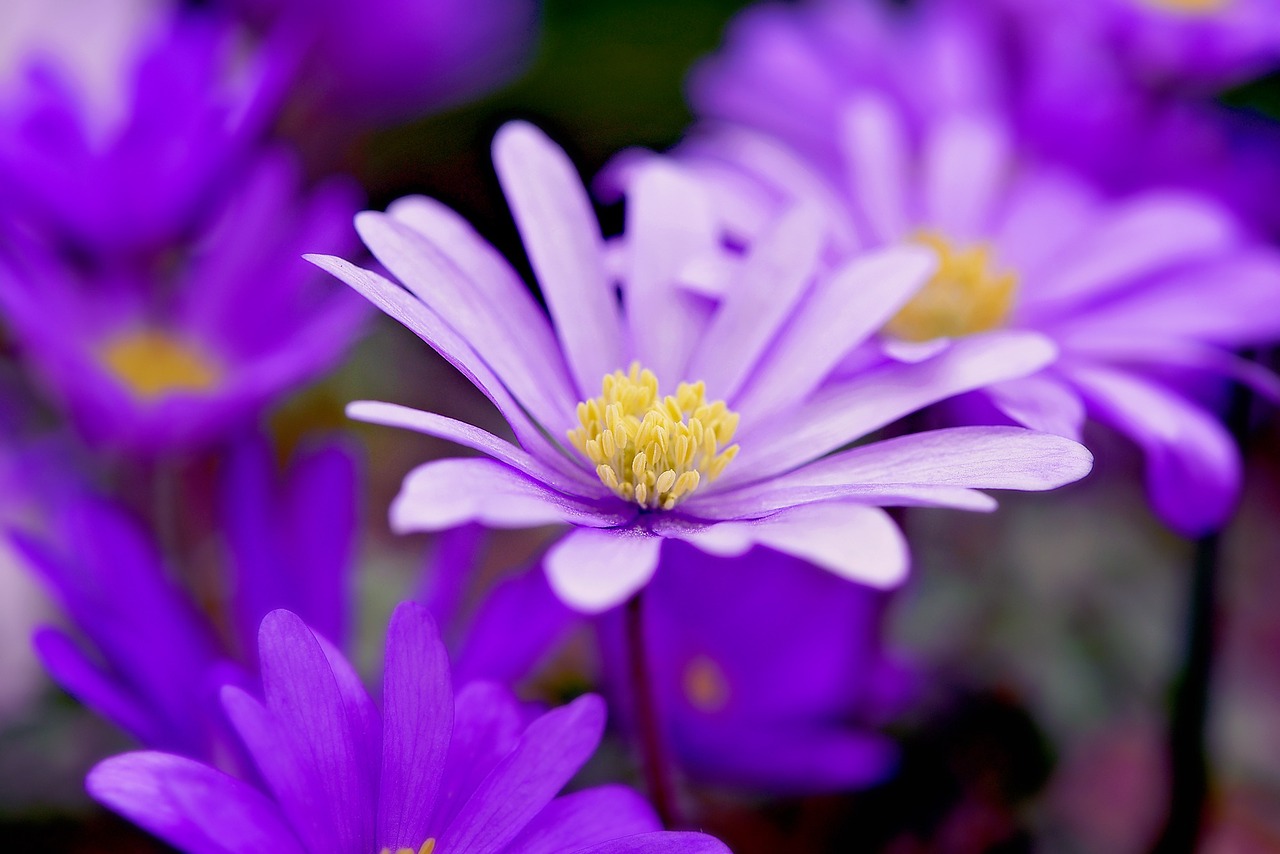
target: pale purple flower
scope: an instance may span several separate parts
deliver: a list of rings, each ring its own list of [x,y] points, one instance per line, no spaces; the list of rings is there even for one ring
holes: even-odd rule
[[[711,301],[681,287],[685,267],[722,254],[711,200],[695,182],[664,166],[643,173],[629,196],[625,256],[616,280],[587,193],[565,154],[532,126],[513,122],[500,131],[493,146],[496,168],[551,313],[549,319],[508,264],[452,211],[425,197],[400,200],[387,213],[360,214],[356,226],[374,254],[405,288],[335,257],[312,257],[422,337],[485,392],[512,426],[518,446],[463,422],[386,403],[353,403],[352,416],[438,435],[490,456],[429,462],[410,474],[390,513],[396,530],[438,530],[474,521],[501,528],[565,523],[573,528],[545,557],[551,585],[566,602],[585,611],[611,608],[644,585],[655,569],[664,539],[682,539],[711,554],[739,555],[758,543],[810,560],[844,576],[882,586],[898,583],[907,569],[906,543],[881,505],[916,504],[988,509],[995,503],[977,488],[1047,489],[1078,479],[1092,464],[1087,452],[1072,441],[1012,428],[974,428],[928,433],[841,450],[881,427],[942,398],[1034,371],[1052,360],[1053,350],[1039,335],[1008,334],[959,344],[939,359],[864,372],[839,382],[824,382],[843,357],[880,328],[932,274],[935,259],[918,247],[896,247],[856,257],[831,272],[820,270],[824,217],[812,206],[790,209],[747,253],[731,284]]]
[[[783,18],[795,48],[826,76],[825,102],[807,105],[823,117],[831,135],[818,141],[768,117],[792,106],[789,102],[743,108],[722,93],[741,89],[732,77],[767,40],[730,45],[730,59],[711,63],[700,81],[700,105],[713,116],[677,152],[681,162],[717,187],[722,227],[748,243],[799,198],[817,198],[831,217],[830,255],[838,261],[866,248],[927,244],[940,253],[941,269],[916,300],[882,327],[878,357],[909,364],[1011,329],[1042,334],[1056,343],[1058,358],[1034,376],[989,384],[982,392],[985,419],[1007,420],[1077,438],[1086,415],[1129,436],[1146,455],[1149,492],[1156,511],[1171,527],[1191,535],[1213,529],[1228,518],[1239,492],[1240,454],[1214,414],[1187,389],[1206,374],[1237,377],[1275,396],[1278,390],[1274,376],[1234,357],[1231,348],[1274,341],[1280,334],[1280,305],[1274,297],[1280,278],[1280,255],[1250,238],[1225,211],[1199,195],[1153,189],[1117,200],[1108,198],[1082,178],[1035,160],[996,109],[955,105],[930,116],[916,101],[847,72],[843,58],[827,50],[829,32],[808,29],[805,17]]]
[[[454,695],[445,649],[427,612],[411,602],[398,606],[388,627],[381,711],[374,703],[346,659],[289,611],[275,611],[264,619],[259,638],[264,700],[232,686],[223,690],[223,705],[258,767],[265,791],[197,762],[165,753],[139,752],[108,759],[90,772],[86,787],[95,798],[182,850],[197,852],[327,852],[349,854],[376,852],[554,852],[719,854],[728,848],[702,833],[663,833],[651,808],[635,792],[620,786],[604,786],[555,797],[594,751],[604,729],[604,704],[590,694],[525,724],[514,698],[497,684],[473,682]]]

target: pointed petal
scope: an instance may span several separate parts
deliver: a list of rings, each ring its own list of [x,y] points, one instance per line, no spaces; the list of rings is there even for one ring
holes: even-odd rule
[[[429,462],[409,472],[390,510],[391,525],[397,532],[442,530],[467,522],[479,522],[495,527],[528,527],[550,524],[572,524],[596,527],[608,527],[625,523],[632,515],[623,512],[624,504],[614,498],[599,506],[556,491],[497,460],[482,458],[457,458]]]
[[[517,684],[557,647],[571,627],[579,624],[582,618],[563,604],[550,587],[545,572],[534,566],[496,586],[480,605],[454,658],[454,673],[459,684],[474,679],[488,679],[508,684]],[[521,643],[511,643],[511,628],[520,625]]]
[[[429,823],[444,770],[453,724],[454,700],[448,658],[434,622],[423,606],[407,601],[394,610],[387,632],[384,683],[384,737],[379,798],[377,845],[394,850],[419,847],[429,835]]]
[[[737,556],[745,553],[756,545],[762,545],[809,561],[851,581],[887,588],[901,583],[909,569],[907,547],[901,532],[887,514],[878,508],[843,502],[830,501],[788,508],[764,518],[721,522],[672,534],[711,554],[722,556]]]
[[[1240,455],[1234,441],[1217,419],[1193,403],[1163,387],[1122,370],[1091,366],[1073,366],[1065,373],[1086,399],[1091,416],[1128,436],[1140,446],[1145,454],[1147,490],[1156,512],[1167,524],[1186,536],[1196,536],[1219,528],[1232,514],[1238,498],[1242,476]]]
[[[550,311],[581,400],[595,395],[605,374],[627,366],[623,332],[615,295],[605,274],[603,240],[587,193],[568,156],[539,130],[526,122],[511,122],[501,127],[492,144],[495,168]]]
[[[518,701],[507,687],[493,682],[477,681],[465,685],[458,691],[455,702],[453,731],[444,774],[430,823],[431,828],[436,831],[447,828],[478,787],[500,762],[515,749],[524,731],[526,719]]]
[[[994,406],[1014,421],[1032,429],[1053,433],[1079,441],[1085,418],[1085,408],[1077,393],[1059,379],[1046,372],[992,385],[983,390]]]
[[[593,788],[556,798],[542,810],[511,844],[511,848],[524,854],[562,854],[624,837],[661,830],[661,825],[652,807],[635,790],[614,785]]]
[[[604,703],[597,695],[584,695],[566,706],[550,711],[529,725],[516,748],[484,780],[439,839],[438,847],[453,854],[481,854],[502,850],[552,799],[594,752],[603,732],[605,713]]]
[[[113,757],[98,764],[86,777],[86,787],[92,797],[180,850],[200,854],[230,854],[234,852],[269,851],[275,854],[303,854],[304,849],[273,803],[253,787],[222,772],[186,758],[155,752],[136,752]]]
[[[620,604],[646,584],[656,570],[662,539],[634,529],[606,530],[581,528],[572,531],[553,546],[544,559],[549,583],[559,598],[572,608],[585,613],[598,613]]]

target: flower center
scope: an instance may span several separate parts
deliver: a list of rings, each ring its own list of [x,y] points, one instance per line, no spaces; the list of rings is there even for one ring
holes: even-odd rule
[[[942,337],[959,337],[996,328],[1006,320],[1012,305],[1018,279],[1013,272],[996,270],[989,247],[979,244],[960,250],[938,233],[925,231],[917,234],[914,241],[934,249],[939,259],[939,269],[923,288],[884,326],[887,333],[902,340],[920,342]]]
[[[711,713],[719,711],[727,705],[730,692],[727,678],[723,670],[716,661],[705,655],[698,655],[689,661],[683,672],[682,687],[687,698],[694,707],[703,712]]]
[[[188,343],[161,330],[143,329],[121,335],[110,340],[100,351],[100,359],[110,372],[140,400],[153,400],[178,392],[196,392],[210,389],[221,380],[222,371],[216,362]]]
[[[383,847],[380,854],[433,854],[436,844],[435,838],[428,838],[416,852],[412,848],[404,847],[399,848],[393,853],[389,847]]]
[[[670,509],[702,484],[714,480],[737,454],[738,445],[725,446],[732,440],[739,418],[722,401],[706,402],[704,383],[680,383],[674,395],[660,396],[656,375],[634,362],[628,373],[616,371],[604,377],[601,396],[579,403],[576,411],[581,426],[568,432],[569,441],[595,465],[599,478],[620,497],[648,509]]]
[[[1143,0],[1147,5],[1178,14],[1195,15],[1211,15],[1223,11],[1233,0]]]

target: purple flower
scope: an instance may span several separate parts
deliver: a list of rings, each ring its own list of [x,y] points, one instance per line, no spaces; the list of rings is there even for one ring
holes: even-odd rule
[[[807,31],[800,16],[785,25],[797,53],[808,57],[830,83],[821,112],[835,131],[820,144],[762,116],[772,115],[763,104],[742,112],[704,77],[703,104],[715,117],[676,156],[718,188],[722,226],[750,243],[797,198],[817,197],[834,221],[829,242],[834,259],[853,258],[858,247],[925,245],[937,251],[941,267],[917,296],[883,326],[878,355],[903,364],[921,362],[994,333],[1034,332],[1053,340],[1059,354],[1052,366],[1032,376],[989,384],[982,392],[988,416],[1075,437],[1087,415],[1130,437],[1146,454],[1148,486],[1155,509],[1168,524],[1186,534],[1200,533],[1220,525],[1232,510],[1239,490],[1240,462],[1234,443],[1209,409],[1188,392],[1182,374],[1233,376],[1276,395],[1276,378],[1231,355],[1234,347],[1274,340],[1280,333],[1280,308],[1274,297],[1280,262],[1275,252],[1252,241],[1222,209],[1193,194],[1154,190],[1111,201],[1080,178],[1035,162],[995,111],[954,107],[931,117],[884,89],[845,78],[842,60],[826,49],[827,33]],[[749,66],[749,57],[738,56],[726,68]]]
[[[610,785],[555,797],[596,748],[604,726],[604,703],[590,694],[524,725],[513,697],[493,683],[473,682],[454,696],[447,659],[431,618],[421,606],[404,602],[393,614],[387,634],[382,710],[377,709],[349,664],[290,611],[274,611],[264,620],[258,637],[265,702],[233,686],[223,690],[223,704],[267,784],[264,792],[201,763],[163,753],[139,752],[108,759],[89,772],[87,787],[94,797],[180,849],[197,852],[304,851],[362,854],[369,852],[624,852],[665,851],[690,854],[728,851],[721,843],[700,834],[662,833],[649,806],[631,790]]]
[[[334,642],[342,642],[355,519],[353,461],[339,446],[326,446],[295,459],[282,484],[274,484],[273,463],[264,444],[251,440],[234,450],[222,492],[231,567],[225,606],[247,631],[242,637],[224,637],[166,569],[163,558],[138,525],[118,506],[82,496],[66,504],[48,535],[10,533],[11,542],[51,592],[85,643],[58,629],[44,628],[35,637],[36,648],[51,676],[70,693],[146,745],[212,761],[223,761],[233,742],[217,709],[217,689],[226,682],[248,683],[251,671],[248,656],[260,617],[283,603],[306,613]]]
[[[896,755],[892,742],[867,727],[881,709],[898,704],[910,690],[909,676],[880,653],[879,624],[884,594],[840,579],[790,557],[758,548],[739,558],[710,558],[680,543],[666,550],[657,574],[646,590],[643,615],[657,705],[674,755],[685,772],[702,779],[769,790],[798,792],[843,789],[879,782],[891,771]],[[609,679],[621,715],[631,708],[629,685],[615,676],[627,672],[622,622],[615,611],[601,619],[601,634]]]
[[[0,220],[7,219],[46,235],[58,246],[117,256],[159,252],[201,225],[229,177],[239,171],[274,116],[289,63],[268,49],[247,53],[236,30],[218,18],[173,10],[166,4],[97,3],[92,11],[67,3],[39,4],[18,0],[8,57],[0,66],[15,77],[0,80]]]
[[[545,558],[551,585],[569,605],[591,612],[613,607],[649,581],[665,539],[684,540],[712,554],[735,555],[761,544],[810,560],[849,578],[886,586],[900,581],[908,565],[904,538],[880,505],[903,503],[989,509],[994,502],[974,488],[1048,489],[1084,476],[1092,462],[1087,452],[1070,440],[1009,428],[973,428],[909,436],[841,451],[849,444],[931,402],[1043,367],[1053,354],[1041,337],[1015,334],[962,343],[937,360],[894,365],[823,384],[842,358],[893,315],[932,272],[933,258],[919,247],[898,247],[857,257],[828,275],[819,272],[823,217],[811,206],[793,208],[750,249],[731,284],[711,301],[680,286],[685,267],[721,253],[709,197],[695,184],[668,167],[645,172],[630,195],[624,262],[616,281],[608,271],[605,245],[580,180],[564,153],[530,125],[515,122],[500,130],[493,148],[497,170],[551,313],[548,319],[507,263],[453,212],[428,198],[404,198],[386,214],[363,213],[356,226],[375,255],[409,290],[334,257],[312,257],[431,344],[488,395],[513,427],[519,446],[462,422],[385,403],[353,403],[353,417],[418,430],[488,453],[491,458],[435,460],[410,473],[390,513],[397,530],[439,530],[474,520],[498,528],[567,523],[574,528]]]
[[[355,192],[345,181],[331,181],[301,196],[299,166],[282,152],[262,154],[219,208],[217,218],[191,241],[173,246],[166,258],[134,263],[108,259],[80,264],[48,242],[11,232],[0,254],[0,306],[25,358],[53,395],[68,409],[83,434],[93,442],[142,454],[156,454],[217,440],[255,418],[264,408],[334,365],[360,328],[367,307],[324,280],[298,258],[303,247],[348,245],[346,218],[355,205]]]
[[[288,0],[226,0],[228,6],[239,7],[250,17],[305,44],[306,55],[295,82],[296,96],[309,108],[338,114],[349,122],[380,123],[409,119],[478,95],[511,77],[521,66],[537,28],[537,0]]]

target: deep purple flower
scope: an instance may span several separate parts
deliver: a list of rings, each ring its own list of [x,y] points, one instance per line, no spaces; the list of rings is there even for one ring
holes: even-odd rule
[[[884,594],[840,579],[796,559],[758,548],[738,558],[712,558],[682,543],[665,549],[660,568],[644,594],[643,625],[659,714],[675,759],[688,774],[702,779],[775,791],[818,791],[851,788],[878,782],[890,772],[897,754],[891,741],[868,727],[882,710],[898,705],[911,690],[908,672],[882,655],[879,624]],[[630,685],[617,676],[627,672],[622,621],[616,611],[602,618],[601,635],[606,650],[606,677],[624,720],[632,706]]]
[[[200,226],[223,192],[223,184],[239,170],[273,118],[291,62],[270,50],[245,51],[242,34],[221,18],[178,10],[165,3],[102,2],[87,11],[82,4],[17,2],[12,26],[6,9],[7,57],[0,57],[0,71],[14,76],[0,79],[0,218],[47,235],[55,246],[116,256],[158,252]]]
[[[11,542],[52,593],[83,642],[58,629],[45,628],[35,636],[35,645],[51,676],[74,696],[148,746],[216,762],[229,759],[230,738],[216,703],[217,689],[228,681],[244,683],[251,679],[255,629],[264,613],[286,603],[309,615],[335,643],[342,643],[356,512],[353,461],[339,446],[327,446],[297,458],[280,484],[272,471],[274,464],[263,445],[252,441],[234,451],[223,490],[229,566],[224,605],[239,625],[217,626],[197,605],[194,595],[175,581],[154,545],[131,517],[117,506],[84,496],[66,503],[52,531],[38,535],[11,533]],[[246,624],[248,633],[236,638],[235,629]]]
[[[10,233],[0,249],[0,309],[32,369],[72,415],[83,434],[96,443],[150,455],[210,442],[251,421],[267,406],[334,365],[358,331],[368,308],[318,275],[298,257],[304,247],[349,245],[347,215],[356,206],[354,189],[343,181],[329,181],[303,196],[298,165],[282,152],[262,154],[219,208],[217,217],[193,240],[172,246],[166,258],[136,263],[111,261],[79,263],[45,239]]]
[[[401,199],[387,214],[362,213],[356,224],[367,245],[407,289],[335,257],[313,257],[432,345],[489,396],[511,425],[520,446],[458,421],[389,404],[353,403],[351,416],[441,436],[491,456],[429,462],[409,475],[390,515],[397,530],[438,530],[475,520],[498,528],[568,523],[574,529],[546,555],[550,583],[569,605],[589,611],[611,608],[645,584],[655,569],[663,539],[685,540],[710,553],[733,556],[761,544],[811,560],[848,578],[889,586],[904,576],[908,560],[902,535],[879,505],[902,503],[988,509],[994,503],[974,488],[1048,489],[1080,478],[1092,463],[1085,449],[1056,437],[1008,428],[975,428],[922,434],[840,451],[852,442],[931,402],[1043,367],[1053,352],[1039,336],[1003,335],[957,346],[938,359],[861,373],[839,383],[823,383],[842,358],[898,311],[933,271],[933,258],[919,247],[899,247],[857,257],[829,274],[819,272],[823,217],[810,205],[794,208],[754,245],[718,298],[709,301],[682,288],[682,270],[721,251],[710,199],[697,184],[666,167],[645,172],[629,198],[626,257],[616,281],[607,271],[607,253],[586,192],[565,154],[530,125],[515,122],[500,130],[493,148],[497,170],[551,311],[548,319],[507,263],[453,212],[428,198]]]
[[[305,45],[305,58],[294,83],[296,96],[310,108],[337,115],[348,121],[376,123],[409,119],[478,95],[511,77],[523,62],[537,29],[537,0],[280,0],[226,0],[228,5],[239,8],[267,28],[283,33]]]
[[[847,78],[842,60],[827,49],[828,33],[808,30],[799,15],[785,26],[796,50],[826,75],[825,104],[817,104],[834,135],[821,141],[791,131],[790,125],[761,119],[771,111],[761,104],[740,113],[734,101],[719,98],[714,74],[750,65],[750,56],[736,55],[702,78],[702,106],[718,119],[680,149],[679,159],[719,188],[723,226],[749,242],[788,205],[811,196],[811,186],[835,223],[829,242],[835,258],[851,257],[857,248],[922,244],[937,251],[942,267],[916,298],[882,327],[880,355],[903,364],[937,356],[956,344],[971,345],[992,332],[1033,331],[1054,340],[1059,354],[1052,366],[1030,377],[991,384],[981,392],[998,417],[1067,436],[1078,436],[1085,414],[1131,437],[1145,451],[1151,500],[1164,521],[1189,535],[1214,528],[1229,515],[1239,491],[1240,461],[1235,445],[1215,417],[1168,374],[1233,375],[1275,395],[1276,378],[1232,356],[1233,347],[1274,340],[1280,333],[1280,305],[1274,299],[1280,256],[1250,239],[1224,211],[1198,195],[1155,190],[1112,201],[1078,177],[1034,161],[995,110],[953,107],[932,117],[870,81]],[[772,105],[773,112],[794,107],[789,101]],[[725,92],[740,85],[724,79]]]
[[[725,846],[702,834],[662,833],[650,807],[629,788],[606,786],[555,797],[596,748],[604,726],[604,703],[589,694],[524,726],[515,700],[497,684],[473,682],[454,696],[447,658],[429,614],[420,606],[406,602],[397,608],[388,627],[381,712],[374,704],[349,664],[290,611],[275,611],[263,621],[259,641],[265,702],[234,686],[223,690],[223,704],[267,784],[264,792],[201,763],[163,753],[138,752],[106,760],[90,772],[86,785],[94,797],[180,849],[196,852],[302,851],[362,854],[369,852],[600,852],[724,852]]]

